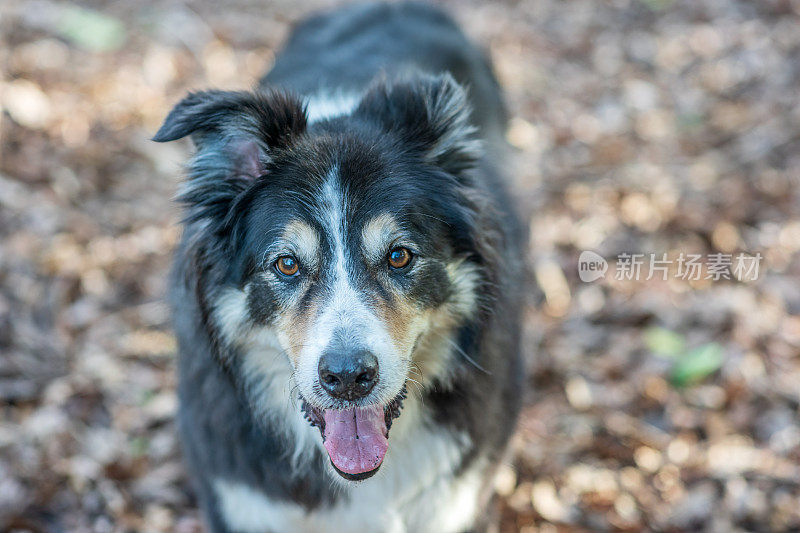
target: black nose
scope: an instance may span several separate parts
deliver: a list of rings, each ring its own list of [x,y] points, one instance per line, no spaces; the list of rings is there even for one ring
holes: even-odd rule
[[[320,359],[318,366],[318,372],[321,385],[334,398],[351,401],[364,397],[369,394],[376,384],[378,375],[378,363],[376,357],[366,350],[356,350],[336,349],[326,351]]]

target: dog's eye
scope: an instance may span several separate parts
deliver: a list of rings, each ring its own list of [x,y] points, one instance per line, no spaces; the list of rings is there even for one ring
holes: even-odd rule
[[[295,258],[291,256],[286,255],[278,258],[275,263],[275,267],[278,272],[286,276],[293,276],[298,273],[299,269],[299,263]]]
[[[403,247],[396,247],[389,252],[388,259],[389,266],[394,269],[400,269],[406,267],[411,262],[412,256],[411,251]]]

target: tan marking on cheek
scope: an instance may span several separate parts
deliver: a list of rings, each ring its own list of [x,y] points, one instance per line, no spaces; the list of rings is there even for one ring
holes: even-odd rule
[[[412,358],[426,381],[431,380],[439,376],[446,365],[448,359],[443,355],[451,352],[452,335],[457,322],[449,311],[444,306],[430,311],[423,317],[424,325],[417,346]]]
[[[386,325],[387,330],[397,346],[405,348],[411,343],[415,342],[420,334],[424,336],[430,333],[441,335],[446,334],[455,326],[459,324],[472,306],[474,298],[474,286],[468,282],[462,283],[458,275],[463,273],[458,269],[459,264],[448,268],[450,280],[456,290],[454,295],[447,301],[435,309],[421,309],[413,302],[405,298],[403,293],[393,291],[394,298],[392,302],[383,302],[376,306],[376,311]]]
[[[453,346],[456,341],[454,335],[457,329],[476,309],[476,297],[475,292],[478,281],[478,274],[472,266],[462,263],[454,263],[448,266],[448,273],[454,290],[450,299],[439,307],[420,316],[420,321],[423,322],[422,332],[412,358],[420,374],[419,381],[426,385],[446,376],[450,367],[449,358],[455,356]]]
[[[424,313],[418,310],[411,304],[402,300],[402,298],[398,298],[391,304],[383,301],[375,307],[376,314],[385,325],[387,331],[393,342],[402,352],[406,352],[411,349],[416,339],[414,338],[413,329],[415,318]]]
[[[390,215],[385,213],[377,216],[368,221],[363,228],[361,237],[362,241],[362,251],[367,258],[374,262],[379,261],[386,253],[391,242],[396,238],[400,231],[400,227],[396,220]]]
[[[300,355],[304,346],[309,342],[308,340],[315,317],[319,308],[319,302],[312,301],[305,307],[295,306],[281,316],[276,322],[280,337],[286,351],[292,361],[293,365],[297,365]]]

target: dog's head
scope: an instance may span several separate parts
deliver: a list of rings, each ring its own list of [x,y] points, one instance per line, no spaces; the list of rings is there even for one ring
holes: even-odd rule
[[[453,333],[475,318],[485,286],[487,261],[477,234],[478,199],[471,188],[468,172],[479,156],[463,89],[448,76],[421,76],[400,82],[375,84],[346,113],[309,123],[303,101],[284,92],[200,92],[189,95],[174,108],[153,140],[164,142],[191,135],[197,149],[180,199],[187,205],[187,223],[194,228],[201,271],[214,272],[218,279],[199,288],[222,364],[239,369],[242,348],[257,352],[270,342],[288,359],[306,416],[320,431],[334,467],[347,479],[361,479],[375,473],[386,451],[389,426],[399,413],[409,380],[424,386],[446,381],[453,366]]]

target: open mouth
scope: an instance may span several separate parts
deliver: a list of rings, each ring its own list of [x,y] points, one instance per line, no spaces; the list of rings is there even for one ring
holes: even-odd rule
[[[381,465],[388,447],[388,434],[393,422],[400,414],[407,392],[405,387],[387,406],[377,405],[344,409],[319,409],[311,405],[301,397],[303,413],[311,425],[319,428],[326,449],[333,467],[345,479],[357,481],[369,478],[376,473]]]

